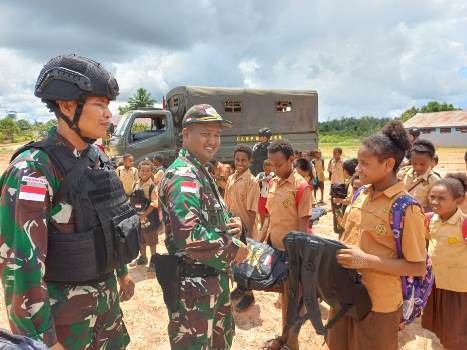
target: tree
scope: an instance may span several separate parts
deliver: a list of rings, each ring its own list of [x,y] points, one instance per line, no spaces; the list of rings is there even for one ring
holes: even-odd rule
[[[404,122],[408,120],[414,116],[415,114],[420,112],[423,113],[428,113],[446,111],[458,110],[459,108],[453,106],[453,104],[449,104],[445,102],[441,103],[440,103],[436,101],[429,101],[428,103],[420,108],[417,108],[414,106],[407,110],[402,113],[400,118],[402,122]]]
[[[31,124],[28,120],[25,119],[21,119],[17,121],[17,125],[20,131],[23,132],[30,131],[32,129],[32,125]]]
[[[121,106],[117,109],[119,109],[119,113],[122,115],[132,110],[135,110],[139,108],[146,107],[153,107],[154,105],[157,101],[151,98],[151,94],[145,89],[143,88],[139,88],[135,94],[131,97],[128,100],[128,104],[124,106]]]
[[[0,120],[0,132],[4,135],[5,139],[10,139],[12,143],[13,141],[14,143],[14,134],[18,132],[18,127],[16,121],[11,118],[7,117],[5,118]]]

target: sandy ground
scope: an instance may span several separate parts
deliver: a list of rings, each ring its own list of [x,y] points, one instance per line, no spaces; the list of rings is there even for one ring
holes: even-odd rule
[[[162,299],[162,292],[152,273],[147,273],[146,268],[136,267],[129,270],[136,282],[136,292],[133,299],[122,304],[124,319],[132,339],[129,349],[170,349],[166,331],[168,321],[166,309]],[[281,328],[280,310],[275,304],[277,300],[277,294],[272,293],[256,292],[256,304],[246,312],[235,315],[237,330],[232,349],[239,350],[260,349],[263,342],[280,334]],[[436,337],[431,333],[421,328],[418,321],[400,332],[399,348],[404,350],[427,349],[437,350],[442,348]],[[465,166],[463,161],[464,149],[439,149],[440,164],[438,170],[443,174],[452,171],[465,171]],[[325,349],[322,337],[316,335],[309,321],[302,329],[300,335],[300,343],[301,349]],[[332,238],[337,238],[332,231],[332,217],[329,213],[317,223],[314,230],[316,234]],[[12,145],[0,147],[0,170],[4,170],[10,154],[16,146]],[[0,328],[8,328],[8,324],[4,304],[0,302]],[[346,158],[355,156],[357,147],[344,148],[344,154]],[[322,147],[326,162],[330,158],[331,147]],[[324,319],[328,310],[327,305],[322,304],[321,310]],[[326,206],[329,207],[329,199],[325,195]],[[0,287],[0,298],[3,299],[3,291]],[[164,251],[163,246],[159,250]]]

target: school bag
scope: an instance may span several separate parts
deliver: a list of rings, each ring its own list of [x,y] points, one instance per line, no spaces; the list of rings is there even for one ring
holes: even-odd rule
[[[151,201],[145,197],[144,190],[145,189],[141,188],[135,189],[136,183],[133,187],[133,191],[129,197],[130,204],[134,207],[136,211],[139,215],[143,214],[150,205]],[[141,228],[145,230],[150,231],[157,229],[161,224],[159,216],[159,208],[154,208],[149,214],[147,220],[144,224],[141,224]],[[155,188],[155,184],[151,184],[149,188],[149,197]]]
[[[421,315],[423,309],[426,305],[433,286],[434,280],[431,259],[427,253],[426,264],[426,268],[424,276],[401,276],[403,303],[402,322],[407,325],[411,323]],[[421,208],[420,204],[410,195],[400,195],[394,202],[391,207],[390,214],[390,225],[395,243],[397,255],[399,259],[403,258],[402,245],[403,229],[405,214],[407,207],[414,205]],[[363,185],[355,192],[352,203],[356,200],[359,194],[368,187]]]
[[[286,253],[275,249],[268,244],[259,242],[249,238],[246,238],[245,242],[252,253],[247,261],[237,264],[232,264],[233,277],[235,281],[240,286],[250,290],[269,290],[284,280],[287,276]],[[298,187],[295,197],[295,203],[297,208],[303,197],[306,188],[310,187],[308,183],[303,183]]]
[[[361,283],[361,276],[356,270],[343,268],[337,261],[336,252],[347,247],[341,242],[307,234],[302,232],[290,232],[284,239],[284,243],[287,252],[289,268],[288,279],[288,297],[286,330],[291,330],[298,334],[301,327],[306,321],[310,320],[317,333],[321,335],[326,335],[328,330],[341,318],[346,315],[360,321],[366,317],[371,310],[372,306],[371,300],[365,286]],[[318,296],[336,311],[335,316],[324,325],[320,313]],[[302,318],[298,315],[304,305],[306,313]]]

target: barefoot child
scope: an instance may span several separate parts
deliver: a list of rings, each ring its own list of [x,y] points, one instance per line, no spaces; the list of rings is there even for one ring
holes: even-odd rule
[[[151,161],[142,161],[139,165],[138,169],[139,179],[135,184],[134,191],[143,189],[144,197],[148,204],[146,209],[140,215],[142,238],[142,243],[140,249],[140,256],[135,260],[133,264],[140,265],[146,265],[148,261],[146,249],[148,245],[152,256],[156,253],[156,246],[158,242],[158,232],[162,225],[159,219],[158,204],[158,193],[157,188],[152,179],[153,173],[153,165]],[[154,266],[150,265],[147,270],[150,272],[154,272]]]
[[[429,248],[435,280],[435,284],[422,317],[422,326],[436,334],[444,347],[453,350],[467,349],[467,243],[463,236],[463,226],[467,217],[458,207],[462,202],[467,191],[467,176],[464,172],[455,174],[448,174],[445,178],[438,181],[432,188],[430,194],[430,201],[434,212],[429,225],[429,235],[430,239]]]
[[[407,134],[400,122],[392,121],[385,126],[381,132],[366,139],[358,151],[358,163],[357,172],[362,185],[368,185],[355,199],[343,221],[344,231],[341,239],[349,248],[338,251],[336,258],[343,267],[358,269],[362,276],[362,282],[366,287],[372,302],[372,310],[364,319],[359,321],[347,315],[340,319],[329,331],[326,341],[331,350],[356,350],[365,349],[394,350],[398,349],[398,332],[402,314],[403,293],[400,276],[421,276],[425,273],[426,247],[425,238],[426,234],[425,217],[419,206],[410,206],[405,210],[404,229],[402,240],[402,250],[404,258],[398,258],[396,247],[390,225],[390,209],[395,200],[400,196],[405,194],[404,184],[397,179],[396,172],[410,146]],[[331,310],[331,318],[336,313]]]

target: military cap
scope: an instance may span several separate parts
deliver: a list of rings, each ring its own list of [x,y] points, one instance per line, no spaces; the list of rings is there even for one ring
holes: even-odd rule
[[[210,105],[206,104],[199,104],[191,107],[188,110],[185,114],[182,123],[182,128],[186,127],[190,125],[196,124],[219,123],[223,127],[232,127],[232,122],[225,119]]]

